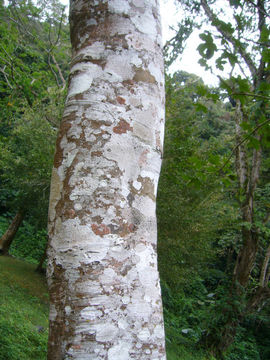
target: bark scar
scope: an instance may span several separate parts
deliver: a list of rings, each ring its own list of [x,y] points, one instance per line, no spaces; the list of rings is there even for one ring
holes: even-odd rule
[[[118,125],[113,128],[114,133],[121,134],[126,133],[128,131],[133,131],[133,128],[123,119],[121,119],[118,124]]]
[[[110,234],[111,231],[109,227],[106,225],[102,223],[101,224],[97,225],[99,224],[92,224],[91,227],[93,231],[96,235],[103,236],[109,234]]]

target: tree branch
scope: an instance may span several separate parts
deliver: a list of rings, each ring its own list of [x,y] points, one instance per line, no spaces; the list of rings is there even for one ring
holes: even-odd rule
[[[247,180],[248,176],[248,170],[247,157],[246,150],[242,146],[244,142],[240,140],[242,136],[242,130],[240,125],[242,124],[243,120],[243,112],[241,108],[241,104],[239,100],[238,99],[236,103],[235,114],[236,138],[238,145],[239,146],[235,147],[236,159],[236,170],[239,182],[240,188],[243,189],[246,185]]]
[[[267,302],[270,298],[270,289],[267,287],[258,287],[255,292],[255,293],[250,300],[248,304],[247,309],[250,313],[250,311],[255,311],[263,308]]]
[[[228,42],[232,44],[235,48],[238,48],[240,54],[244,60],[248,67],[253,77],[255,78],[257,72],[256,67],[248,53],[244,50],[244,47],[240,43],[239,41],[239,45],[232,35],[222,29],[222,27],[218,24],[221,22],[213,12],[210,8],[207,1],[205,0],[201,0],[201,4],[208,18],[216,28]]]
[[[5,71],[5,69],[6,65],[5,64],[4,68],[0,68],[0,70],[4,77],[9,88],[12,89],[13,89],[13,87],[10,83],[8,79],[8,77]]]
[[[253,199],[255,188],[256,190],[257,183],[259,179],[259,175],[261,163],[262,150],[261,145],[260,145],[258,149],[254,149],[253,152],[252,161],[252,165],[250,177],[249,186],[249,197],[250,195]],[[259,142],[261,144],[261,140],[262,140],[261,136],[256,136],[256,138]]]
[[[267,276],[267,270],[270,258],[270,245],[269,245],[266,252],[266,255],[265,255],[261,270],[259,283],[261,287],[263,287],[267,286],[268,282],[269,281],[265,281],[268,280],[266,274]]]
[[[221,173],[224,168],[228,163],[232,157],[237,148],[250,138],[257,130],[265,125],[270,122],[270,119],[267,119],[262,123],[258,125],[244,138],[238,143],[235,146],[232,150],[231,153],[225,162],[222,166],[218,171],[218,173]]]
[[[62,90],[60,91],[63,91],[64,90],[66,86],[66,82],[63,75],[60,67],[55,58],[53,54],[51,54],[52,59],[58,71],[58,73],[62,82]]]
[[[58,87],[60,86],[58,80],[57,76],[53,68],[50,60],[51,56],[51,55],[49,52],[48,59],[48,63],[52,73],[55,79],[56,83]]]
[[[230,95],[237,95],[235,96],[240,95],[247,96],[256,98],[260,98],[266,100],[268,100],[269,102],[270,98],[269,96],[266,96],[258,94],[251,93],[239,92],[235,92]]]
[[[258,11],[262,14],[267,17],[269,17],[269,13],[268,15],[267,13],[263,8],[262,10],[259,6],[258,9]],[[251,0],[247,0],[245,1],[251,4],[256,8],[257,8],[257,4],[255,3]]]

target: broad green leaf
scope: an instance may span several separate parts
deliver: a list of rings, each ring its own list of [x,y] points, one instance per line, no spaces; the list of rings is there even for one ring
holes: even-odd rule
[[[249,136],[248,145],[249,147],[254,148],[257,150],[259,150],[261,146],[261,142],[257,139],[256,138],[251,136],[250,138]]]
[[[208,111],[208,108],[204,105],[200,103],[196,103],[195,105],[196,111],[201,111],[205,113],[209,112]]]

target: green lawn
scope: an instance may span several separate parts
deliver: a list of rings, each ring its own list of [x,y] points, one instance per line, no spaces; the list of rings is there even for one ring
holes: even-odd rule
[[[48,332],[48,295],[45,276],[34,272],[36,266],[10,257],[0,256],[0,354],[0,360],[46,360],[46,352]]]

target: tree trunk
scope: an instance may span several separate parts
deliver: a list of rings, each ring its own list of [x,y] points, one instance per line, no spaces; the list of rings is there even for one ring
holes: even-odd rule
[[[155,212],[157,184],[160,170],[164,119],[164,85],[159,6],[155,0],[113,0],[105,1],[74,0],[70,6],[71,37],[73,54],[67,100],[58,139],[52,178],[49,215],[48,278],[50,297],[50,327],[48,349],[48,360],[73,359],[103,359],[114,360],[143,359],[165,359],[163,319],[156,251],[156,219]]]
[[[36,267],[35,271],[41,273],[45,273],[45,268],[44,270],[43,265],[47,257],[47,248],[48,240],[47,243],[43,253],[39,261],[37,268]]]
[[[243,301],[247,296],[247,287],[250,279],[250,275],[254,266],[257,254],[259,242],[259,231],[254,222],[254,202],[255,192],[259,178],[262,154],[262,150],[261,146],[252,150],[252,156],[248,156],[248,150],[245,143],[242,142],[243,136],[241,126],[243,123],[247,122],[246,115],[243,110],[240,101],[237,99],[235,112],[236,134],[236,140],[238,145],[236,149],[236,169],[239,187],[239,193],[243,199],[239,204],[240,215],[243,223],[241,231],[242,245],[239,251],[234,268],[232,280],[232,285],[230,290],[231,298],[236,297],[242,304],[242,308],[237,305],[232,305],[233,310],[233,318],[228,320],[224,325],[222,331],[222,335],[215,346],[219,357],[233,343],[236,332],[237,326],[241,321],[246,311],[253,309],[258,306],[263,299],[261,295],[263,292],[258,291],[259,296],[254,297],[254,301],[250,301],[251,306],[248,310],[249,304],[244,305]],[[261,142],[259,136],[255,133],[257,140]]]
[[[0,240],[0,253],[4,255],[8,255],[9,249],[16,234],[24,218],[25,213],[23,210],[19,210],[15,216],[12,222],[9,226],[5,233],[2,236]]]

